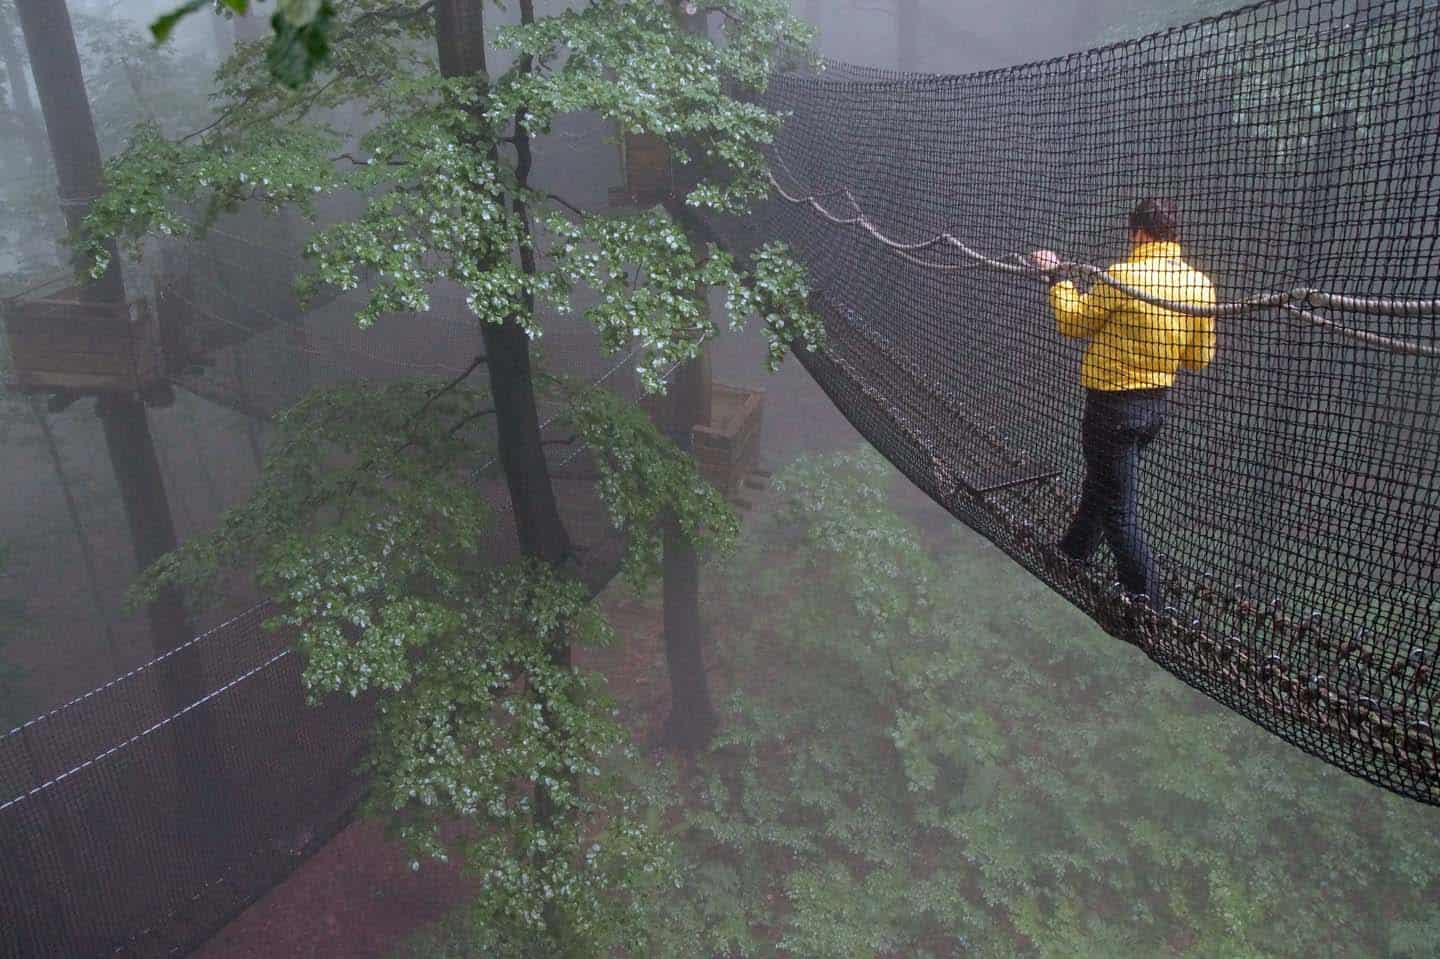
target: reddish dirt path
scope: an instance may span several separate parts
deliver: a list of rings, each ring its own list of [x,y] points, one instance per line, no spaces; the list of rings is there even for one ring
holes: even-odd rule
[[[380,825],[361,821],[342,831],[292,875],[193,954],[198,959],[382,959],[414,930],[441,917],[463,899],[467,886],[456,867],[427,861],[419,871],[412,871],[404,848],[385,839]]]

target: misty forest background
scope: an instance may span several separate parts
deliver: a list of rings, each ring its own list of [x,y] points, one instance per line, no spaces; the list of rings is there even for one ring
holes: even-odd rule
[[[530,742],[538,764],[569,763],[573,773],[525,796],[497,793],[504,815],[474,809],[467,837],[437,839],[401,793],[426,754],[392,714],[376,763],[383,794],[370,806],[428,854],[460,853],[504,895],[485,895],[403,946],[400,956],[579,955],[868,957],[979,956],[1116,957],[1433,956],[1440,934],[1440,847],[1434,812],[1326,768],[1199,696],[1112,638],[913,490],[847,427],[793,360],[767,374],[764,330],[749,328],[710,347],[717,379],[767,389],[762,460],[776,475],[725,549],[707,552],[700,583],[717,719],[709,745],[695,753],[657,748],[623,682],[607,692],[601,675],[628,642],[589,618],[621,607],[659,617],[660,588],[643,561],[591,606],[563,585],[539,579],[547,611],[607,648],[581,660],[570,746]],[[0,520],[0,723],[7,728],[105,682],[153,655],[146,619],[125,603],[135,577],[122,503],[89,402],[58,411],[27,395],[0,394],[0,468],[7,480]],[[149,415],[180,543],[209,544],[169,572],[189,584],[210,574],[187,567],[236,554],[292,586],[313,570],[297,546],[264,542],[264,528],[315,518],[285,511],[320,479],[324,442],[339,442],[360,458],[414,427],[407,415],[437,380],[374,389],[327,374],[325,354],[338,335],[312,338],[307,376],[319,388],[280,429],[184,391]],[[890,0],[797,0],[794,12],[817,27],[821,55],[860,64],[955,74],[1035,60],[1146,33],[1222,11],[1230,2],[919,0],[915,34],[902,34]],[[146,26],[174,5],[163,0],[69,1],[103,154],[118,159],[144,136],[176,139],[217,121],[216,93],[263,74],[263,58],[234,41],[266,32],[200,11],[157,49]],[[62,211],[11,2],[0,0],[0,51],[8,109],[0,119],[0,294],[13,295],[67,268]],[[606,126],[568,118],[535,138],[536,182],[599,207],[624,176]],[[294,255],[313,229],[291,205],[267,215],[247,208],[220,218],[216,228],[272,230],[283,256],[228,250],[236,268],[206,274],[231,297],[260,297],[314,266]],[[326,102],[303,122],[327,123],[356,143],[438,88],[392,92],[377,117],[354,102]],[[455,589],[469,520],[458,497],[456,541],[411,557],[427,598]],[[568,674],[509,632],[528,612],[491,629],[536,684],[566,685]],[[461,390],[439,405],[423,456],[469,456],[446,446],[472,397]],[[599,401],[577,428],[643,448],[639,426]],[[197,627],[217,622],[260,594],[249,578],[221,575],[231,590],[193,613]],[[666,506],[713,532],[734,521],[718,503],[672,492]],[[515,64],[498,25],[517,22],[517,4],[500,3],[486,25],[495,74]],[[150,251],[125,263],[127,287],[146,290],[178,260]],[[587,353],[571,369],[591,374],[609,365],[598,336],[554,348]],[[346,689],[353,666],[338,655],[313,677],[319,688]],[[343,408],[384,436],[336,434],[326,417]],[[353,331],[344,348],[384,352],[354,330],[355,301],[327,305]],[[327,195],[322,220],[356,219],[356,204]],[[465,833],[466,804],[451,796],[437,813]],[[442,499],[458,493],[413,476],[414,490]],[[669,461],[654,453],[654,489],[667,490]],[[421,672],[402,680],[448,696]],[[517,731],[471,726],[515,743]],[[496,711],[529,701],[495,696]],[[552,898],[547,879],[574,884]],[[438,636],[453,625],[417,619]],[[262,475],[263,457],[286,466]],[[643,668],[663,678],[659,655]]]

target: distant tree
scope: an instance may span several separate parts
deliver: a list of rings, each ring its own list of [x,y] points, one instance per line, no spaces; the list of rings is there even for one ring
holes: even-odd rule
[[[0,735],[26,719],[24,706],[19,694],[21,671],[5,660],[5,647],[19,635],[25,621],[25,610],[22,602],[15,598],[0,597]],[[0,542],[0,592],[8,591],[8,579],[13,575],[10,570],[10,554],[8,544]]]
[[[347,290],[374,276],[356,320],[364,327],[385,312],[426,310],[431,285],[444,279],[463,288],[484,340],[488,388],[453,382],[340,387],[315,394],[285,415],[259,491],[212,536],[184,548],[154,569],[146,584],[205,584],[219,568],[250,560],[307,654],[307,680],[313,692],[381,693],[369,810],[387,817],[418,851],[449,856],[439,827],[458,816],[473,822],[458,850],[486,880],[477,911],[493,938],[485,954],[592,957],[645,939],[646,889],[664,876],[665,846],[606,766],[625,739],[593,681],[570,668],[572,643],[611,638],[587,602],[574,549],[558,511],[538,425],[536,393],[556,392],[574,402],[568,425],[597,453],[601,494],[630,538],[626,569],[642,582],[658,568],[660,515],[673,516],[688,539],[726,544],[737,528],[728,506],[640,414],[603,391],[572,394],[531,367],[543,309],[567,310],[578,287],[600,294],[586,314],[611,352],[639,343],[639,379],[653,391],[717,329],[697,290],[724,287],[733,322],[763,316],[775,363],[793,338],[817,342],[819,323],[806,312],[803,273],[780,246],[765,246],[743,265],[721,248],[699,249],[663,207],[626,215],[586,210],[532,186],[534,139],[565,113],[595,112],[630,131],[664,136],[680,158],[706,162],[688,199],[690,209],[740,213],[769,192],[762,152],[780,119],[749,102],[797,27],[778,0],[735,0],[707,5],[725,23],[723,44],[686,32],[682,5],[597,0],[556,16],[536,17],[531,0],[517,0],[518,24],[485,33],[486,0],[446,0],[418,5],[357,1],[281,5],[313,16],[304,24],[275,19],[276,45],[244,44],[220,72],[221,112],[208,129],[177,139],[146,126],[107,171],[108,192],[90,218],[96,269],[105,267],[104,237],[121,237],[135,253],[146,234],[195,236],[218,211],[247,200],[310,212],[315,194],[350,190],[366,200],[363,214],[313,235],[304,290],[328,283]],[[524,560],[507,568],[486,567],[489,510],[467,479],[494,449],[505,474]],[[378,122],[354,150],[318,119],[325,111],[360,102]],[[509,51],[512,66],[491,68],[496,52]]]
[[[108,14],[76,9],[71,18],[82,62],[97,132],[104,154],[111,155],[123,148],[139,122],[159,123],[171,134],[187,131],[202,123],[208,112],[208,84],[196,84],[195,77],[204,75],[204,61],[197,56],[154,45],[133,22]],[[0,246],[15,262],[5,285],[19,288],[62,267],[65,228],[56,205],[52,164],[42,121],[34,102],[29,63],[16,34],[15,0],[0,0],[0,59],[4,59],[4,87],[13,92],[12,136],[0,138],[0,166],[6,173],[0,180]]]

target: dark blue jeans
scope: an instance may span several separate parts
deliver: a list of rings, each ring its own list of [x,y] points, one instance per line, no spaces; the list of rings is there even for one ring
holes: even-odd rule
[[[1120,584],[1127,593],[1146,596],[1157,608],[1161,603],[1158,576],[1139,517],[1140,455],[1165,425],[1168,390],[1160,389],[1124,391],[1087,391],[1082,423],[1082,440],[1086,470],[1080,506],[1058,549],[1072,560],[1087,562],[1105,538],[1115,557]]]

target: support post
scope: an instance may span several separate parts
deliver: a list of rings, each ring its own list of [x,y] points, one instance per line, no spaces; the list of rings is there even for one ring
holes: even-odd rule
[[[663,519],[663,622],[664,644],[671,689],[671,706],[664,733],[667,744],[687,751],[707,746],[717,726],[704,660],[705,630],[699,603],[700,565],[697,549],[684,535],[673,515]],[[709,355],[705,353],[680,367],[672,377],[662,408],[663,430],[683,453],[693,456],[693,427],[710,423],[711,367]]]

